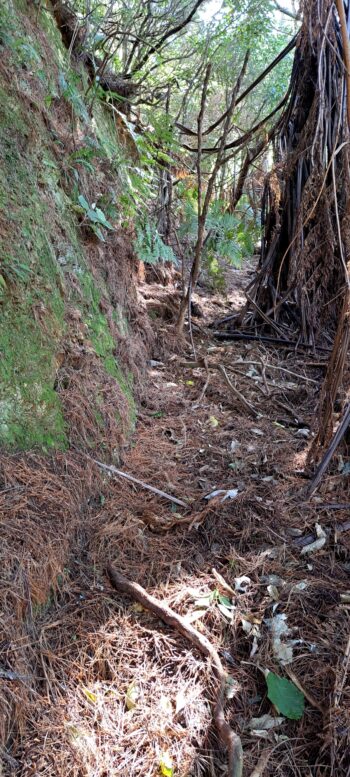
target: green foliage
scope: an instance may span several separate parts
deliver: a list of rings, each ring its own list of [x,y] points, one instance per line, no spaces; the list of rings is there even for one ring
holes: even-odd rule
[[[83,214],[83,224],[87,220],[89,226],[96,235],[101,241],[105,242],[105,238],[101,229],[101,227],[112,231],[115,229],[106,218],[104,213],[95,203],[89,204],[84,195],[80,194],[78,197],[78,206],[76,206],[76,211]]]
[[[18,257],[14,257],[8,254],[3,254],[1,258],[0,271],[0,300],[1,298],[1,294],[12,285],[16,284],[16,282],[20,282],[24,283],[28,281],[31,275],[31,269],[28,263],[21,261]]]
[[[58,78],[58,82],[61,96],[69,102],[76,116],[84,122],[89,123],[89,117],[87,109],[79,89],[80,84],[81,86],[81,77],[72,71],[66,72],[60,71]]]
[[[225,276],[224,271],[227,264],[238,268],[245,258],[251,256],[259,233],[253,213],[243,199],[244,214],[230,214],[226,211],[225,204],[218,200],[211,203],[206,224],[206,238],[204,242],[202,257],[204,266],[212,284],[216,289],[225,290]],[[193,250],[197,235],[198,223],[196,193],[193,189],[186,192],[182,213],[182,222],[179,232],[182,238],[189,239]]]
[[[16,25],[16,22],[10,7],[6,7],[5,1],[0,6],[0,49],[2,44],[11,52],[13,64],[21,67],[32,68],[36,66],[40,66],[42,61],[37,42],[29,37],[23,35],[23,31],[19,31]]]
[[[285,678],[282,678],[272,672],[268,671],[266,679],[268,690],[268,697],[278,711],[289,719],[298,720],[301,718],[304,712],[304,695],[294,684]]]
[[[59,59],[60,36],[52,21],[47,23],[53,56],[38,60],[22,42],[39,47],[25,36],[28,8],[24,7],[25,15],[14,13],[12,0],[4,0],[11,10],[6,17],[9,32],[6,40],[1,29],[0,47],[5,45],[15,67],[13,81],[0,90],[2,111],[0,126],[0,207],[1,211],[0,254],[0,445],[22,449],[36,447],[46,451],[67,446],[67,431],[59,394],[56,390],[57,371],[62,361],[62,344],[66,334],[65,312],[67,304],[80,309],[90,342],[99,361],[102,382],[104,373],[113,376],[125,397],[124,431],[133,426],[135,415],[132,375],[121,370],[116,353],[116,342],[101,306],[102,297],[108,300],[109,290],[88,271],[84,259],[81,238],[72,210],[72,200],[67,196],[73,177],[76,190],[75,200],[80,214],[89,226],[100,231],[103,238],[113,227],[110,221],[115,215],[118,162],[122,158],[114,125],[109,114],[96,102],[96,122],[91,121],[81,93],[81,79],[69,67],[65,58]],[[75,115],[87,124],[81,124],[74,152],[67,153],[64,143],[47,118],[47,110],[37,110],[44,91],[49,89],[50,99],[45,101],[46,107],[60,95],[69,102]],[[78,202],[79,190],[89,177],[94,184],[108,180],[98,167],[98,159],[109,160],[111,186],[92,203],[85,198]],[[90,400],[97,427],[106,423],[99,404],[101,398],[97,394]],[[126,335],[128,325],[118,306],[113,315],[120,331]],[[28,103],[21,94],[35,96],[34,110],[28,110]],[[4,5],[0,3],[0,24],[5,16]],[[41,14],[46,23],[50,15],[46,11]],[[31,78],[26,80],[27,69],[32,67]],[[55,82],[58,70],[62,76]],[[8,42],[17,41],[10,49]],[[69,187],[61,186],[65,179]],[[53,153],[53,145],[59,153]]]
[[[155,226],[149,221],[144,221],[143,223],[136,226],[136,238],[134,242],[135,251],[139,259],[145,263],[154,264],[168,262],[177,263],[177,259],[172,248],[164,243],[159,234]]]

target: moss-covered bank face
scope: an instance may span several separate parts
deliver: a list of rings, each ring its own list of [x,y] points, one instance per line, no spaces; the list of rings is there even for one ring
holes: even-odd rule
[[[42,9],[36,22],[41,28],[39,37],[32,36],[27,6],[21,11],[21,2],[5,0],[0,7],[0,53],[6,64],[6,73],[0,72],[0,443],[4,447],[52,449],[66,447],[70,436],[59,394],[56,390],[57,374],[64,360],[64,345],[70,335],[68,310],[73,306],[80,309],[90,345],[103,370],[117,382],[125,398],[125,413],[131,428],[135,416],[131,375],[124,375],[116,359],[116,344],[106,316],[100,305],[101,297],[108,300],[108,288],[91,271],[84,253],[84,242],[69,191],[62,187],[62,170],[67,156],[63,136],[72,131],[71,117],[75,109],[62,111],[62,124],[57,113],[54,120],[50,120],[51,100],[61,101],[59,79],[71,77],[66,56],[53,20],[47,9]],[[98,138],[107,133],[108,116],[104,115],[99,132],[87,125],[88,113],[76,84],[77,76],[72,72],[72,88],[82,106],[83,117],[74,115],[74,129],[79,137],[82,128]],[[96,416],[96,427],[100,430],[104,423],[103,402],[91,395],[92,414]],[[113,136],[108,126],[108,144]]]

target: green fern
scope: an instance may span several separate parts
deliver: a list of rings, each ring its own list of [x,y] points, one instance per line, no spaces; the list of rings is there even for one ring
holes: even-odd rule
[[[134,249],[140,261],[151,264],[170,262],[177,264],[177,259],[172,248],[164,243],[155,226],[148,221],[144,221],[144,223],[136,225],[136,238],[134,242]]]

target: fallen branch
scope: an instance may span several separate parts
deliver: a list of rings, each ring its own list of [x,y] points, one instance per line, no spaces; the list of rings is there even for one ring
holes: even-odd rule
[[[212,334],[216,339],[229,341],[242,340],[250,340],[282,345],[286,348],[293,347],[293,349],[297,350],[301,348],[324,351],[325,352],[331,352],[331,348],[295,341],[288,340],[284,340],[280,338],[271,337],[260,335],[255,335],[237,331],[233,332],[224,332],[216,331]]]
[[[182,500],[179,499],[163,491],[140,480],[118,469],[112,465],[107,465],[97,460],[93,459],[89,457],[94,463],[102,469],[127,480],[138,485],[147,490],[153,493],[174,503],[187,508],[188,504]]]
[[[218,369],[223,376],[226,383],[232,392],[256,419],[259,415],[258,411],[255,408],[250,402],[248,402],[238,389],[232,384],[229,378],[223,365],[218,365]]]
[[[206,637],[199,632],[182,617],[172,610],[165,602],[157,600],[138,584],[131,581],[117,571],[110,564],[107,569],[107,573],[113,588],[132,597],[144,607],[152,612],[160,619],[188,639],[200,652],[211,660],[214,666],[219,685],[217,697],[213,712],[213,717],[217,730],[222,742],[228,750],[228,777],[242,777],[243,765],[243,752],[240,738],[231,728],[225,719],[223,706],[227,676],[219,656],[216,650]]]

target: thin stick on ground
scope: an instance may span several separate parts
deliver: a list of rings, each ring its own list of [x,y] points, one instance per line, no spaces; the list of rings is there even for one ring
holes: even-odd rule
[[[128,474],[118,469],[112,465],[107,465],[97,460],[90,458],[94,463],[102,469],[120,477],[128,480],[157,495],[183,507],[188,507],[188,504],[182,500],[175,497]]]
[[[205,636],[198,631],[183,618],[171,609],[165,602],[159,601],[138,584],[129,580],[112,566],[108,565],[107,573],[113,588],[136,599],[142,606],[151,611],[160,619],[184,636],[204,655],[212,661],[219,684],[217,696],[213,712],[213,718],[221,740],[228,750],[228,777],[242,777],[243,765],[243,751],[240,738],[231,728],[225,719],[223,706],[227,676],[217,651]]]
[[[226,383],[232,392],[240,401],[249,412],[251,414],[256,418],[259,415],[258,412],[251,403],[246,400],[239,390],[234,387],[229,378],[223,365],[218,365],[219,370],[223,376]]]

